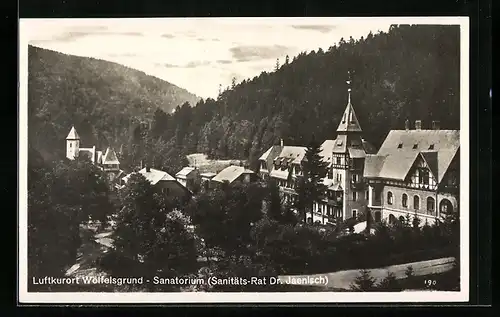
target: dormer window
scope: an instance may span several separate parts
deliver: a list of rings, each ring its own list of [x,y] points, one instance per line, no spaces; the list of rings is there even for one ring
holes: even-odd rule
[[[345,124],[346,120],[346,115],[344,114],[342,121],[343,124]]]
[[[401,143],[398,144],[398,149],[401,149],[403,146],[403,144]]]
[[[338,146],[342,146],[343,145],[343,141],[342,140],[338,140],[336,144]]]
[[[434,150],[434,144],[430,144],[432,145],[429,145],[429,150]]]
[[[414,144],[413,147],[413,149],[417,149],[418,148],[418,144]]]

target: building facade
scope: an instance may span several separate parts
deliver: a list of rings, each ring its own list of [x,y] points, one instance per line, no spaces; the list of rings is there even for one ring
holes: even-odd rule
[[[187,202],[192,196],[191,191],[186,187],[177,181],[174,177],[167,173],[167,172],[148,167],[146,167],[136,172],[143,176],[156,188],[165,196],[168,197],[176,198],[183,202]],[[125,187],[129,179],[133,173],[131,173],[121,179],[121,188]]]
[[[114,150],[110,147],[107,148],[105,152],[97,150],[95,146],[91,148],[84,148],[80,147],[80,138],[76,130],[73,125],[66,139],[66,155],[67,159],[72,160],[84,156],[88,158],[92,163],[96,165],[106,173],[109,182],[113,182],[119,178],[124,173],[120,168],[120,163]]]
[[[336,139],[323,141],[320,154],[327,166],[327,173],[323,181],[327,189],[322,199],[314,203],[307,217],[309,222],[318,222],[322,224],[337,223],[352,218],[356,218],[366,211],[368,203],[367,184],[363,176],[365,155],[375,153],[374,149],[362,136],[362,130],[351,103],[350,88],[348,102],[337,130]],[[274,179],[277,183],[285,203],[292,204],[297,200],[298,195],[296,191],[299,178],[303,176],[304,159],[307,147],[303,146],[284,146],[282,140],[280,145],[274,145],[265,152],[259,159],[260,164],[259,173],[262,180]]]
[[[187,188],[192,191],[196,188],[196,186],[200,184],[201,180],[200,177],[200,173],[198,169],[194,167],[184,167],[182,170],[177,173],[175,177],[177,181]]]
[[[434,121],[431,129],[421,130],[421,121],[417,120],[415,124],[415,129],[410,129],[407,121],[405,130],[391,130],[376,155],[370,155],[366,157],[364,177],[367,179],[369,187],[368,204],[375,222],[385,221],[389,223],[404,222],[409,215],[412,220],[416,215],[420,220],[420,224],[431,224],[448,213],[457,212],[459,206],[460,130],[440,130],[438,121]]]

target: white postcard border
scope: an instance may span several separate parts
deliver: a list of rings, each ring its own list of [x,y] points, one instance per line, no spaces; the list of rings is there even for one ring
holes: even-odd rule
[[[257,18],[272,23],[294,20],[294,22],[320,22],[353,23],[374,22],[382,20],[391,24],[449,24],[460,25],[461,43],[460,91],[461,115],[460,147],[461,163],[460,184],[461,254],[460,258],[461,276],[460,292],[428,291],[389,293],[319,292],[259,293],[190,293],[90,293],[86,292],[72,293],[54,292],[40,293],[28,292],[27,265],[27,155],[28,137],[27,133],[28,73],[28,63],[29,21],[34,19],[21,19],[19,26],[19,140],[18,171],[19,175],[18,202],[19,231],[18,246],[19,257],[18,280],[19,303],[24,304],[42,303],[73,304],[87,303],[91,304],[132,303],[159,304],[186,303],[292,303],[324,302],[329,303],[415,303],[438,302],[467,302],[469,298],[469,144],[469,17],[374,17],[372,18]],[[229,23],[244,23],[253,18],[224,18]]]

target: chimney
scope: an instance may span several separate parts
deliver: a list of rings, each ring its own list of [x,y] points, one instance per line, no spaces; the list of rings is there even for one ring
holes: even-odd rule
[[[415,130],[421,130],[422,126],[422,121],[420,120],[416,120],[415,123]]]
[[[408,130],[406,131],[410,130],[410,121],[407,119],[405,122],[405,130]]]
[[[280,139],[280,146],[283,147],[284,145],[283,139]]]
[[[146,172],[150,172],[151,170],[150,165],[148,162],[146,165]]]
[[[440,130],[440,121],[435,120],[433,121],[432,122],[432,129],[435,130]]]

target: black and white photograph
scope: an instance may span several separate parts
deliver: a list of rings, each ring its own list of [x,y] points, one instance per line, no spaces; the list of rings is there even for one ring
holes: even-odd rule
[[[469,137],[468,133],[469,89],[469,18],[436,17],[392,18],[302,18],[194,18],[20,19],[19,172],[19,300],[23,303],[137,303],[296,302],[461,302],[469,299]]]

